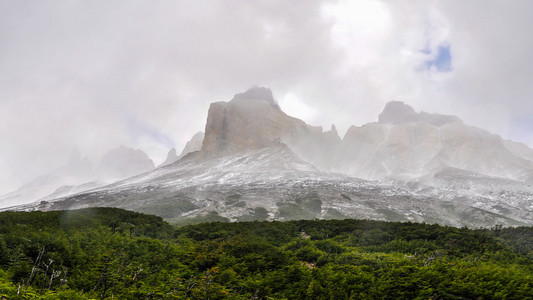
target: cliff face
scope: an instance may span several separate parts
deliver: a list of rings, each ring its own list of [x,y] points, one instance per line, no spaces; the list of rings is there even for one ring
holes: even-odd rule
[[[164,162],[157,166],[158,167],[162,167],[173,163],[177,161],[179,158],[176,152],[176,150],[177,149],[174,148],[170,149]]]
[[[417,113],[411,106],[407,105],[400,101],[392,101],[387,103],[382,113],[379,114],[379,123],[384,124],[398,124],[421,123],[427,123],[436,126],[440,126],[451,123],[462,123],[460,119],[455,116],[436,114],[431,114],[424,112]]]
[[[379,117],[379,122],[367,124],[361,127],[352,127],[347,131],[339,151],[340,155],[333,168],[341,172],[354,176],[369,179],[395,178],[407,180],[427,176],[431,176],[447,168],[459,169],[490,176],[501,177],[520,180],[526,180],[533,169],[533,164],[523,156],[515,155],[509,149],[509,143],[504,142],[500,137],[484,130],[463,124],[457,117],[451,116],[415,112],[411,107],[400,102],[389,102]]]
[[[202,150],[206,156],[212,156],[228,154],[250,149],[258,149],[270,146],[277,142],[296,126],[305,124],[297,122],[267,102],[260,99],[254,99],[246,100],[233,100],[228,103],[222,102],[212,103],[209,109]]]
[[[284,143],[300,158],[312,164],[322,171],[338,172],[366,179],[383,179],[390,178],[404,180],[432,176],[448,168],[460,169],[486,175],[527,181],[533,174],[533,162],[527,159],[527,155],[517,155],[517,153],[530,153],[503,140],[498,136],[477,128],[465,125],[459,118],[452,116],[417,112],[411,107],[399,101],[389,102],[379,116],[379,122],[366,124],[360,127],[352,126],[341,141],[334,125],[330,131],[325,132],[319,127],[310,126],[301,120],[288,116],[279,108],[269,89],[255,87],[245,92],[235,95],[231,101],[213,103],[209,110],[205,136],[202,147],[201,155],[206,158],[269,147],[279,143]]]
[[[220,102],[212,103],[209,109],[202,151],[206,156],[215,156],[247,150],[258,149],[274,145],[279,142],[281,138],[287,136],[298,127],[306,127],[304,122],[288,116],[280,110],[278,105],[274,102],[270,89],[255,87],[243,93],[235,95],[230,102]]]
[[[334,125],[326,132],[285,114],[276,103],[269,89],[256,87],[235,96],[228,102],[213,103],[209,110],[205,136],[195,136],[185,148],[194,151],[164,168],[153,169],[153,164],[144,153],[123,147],[111,151],[102,161],[100,168],[110,168],[104,174],[127,174],[147,172],[127,179],[81,193],[59,189],[49,199],[62,198],[28,206],[22,209],[70,209],[91,206],[115,206],[170,218],[204,217],[215,212],[234,221],[246,219],[257,209],[267,211],[270,220],[283,220],[289,218],[360,218],[438,223],[455,226],[490,227],[497,224],[518,225],[533,225],[533,214],[531,182],[533,178],[533,151],[526,146],[502,140],[499,136],[464,124],[456,117],[416,112],[413,108],[400,102],[388,103],[379,117],[379,122],[351,127],[341,141]],[[75,152],[68,164],[73,168],[84,165],[79,154]],[[177,160],[176,151],[170,150],[168,161]],[[353,177],[378,180],[365,181]]]
[[[255,87],[243,93],[235,95],[231,101],[212,103],[209,109],[202,150],[202,156],[211,157],[248,150],[260,149],[282,143],[287,144],[298,156],[319,166],[323,165],[320,161],[323,156],[322,146],[340,141],[335,129],[325,134],[321,128],[308,125],[303,121],[289,116],[282,111],[275,101],[269,89]],[[330,143],[322,143],[328,141]]]
[[[155,166],[152,160],[143,151],[130,148],[123,146],[109,151],[102,159],[96,170],[100,177],[105,179],[107,181],[112,181],[133,176],[139,174],[153,170]]]
[[[204,138],[204,133],[202,132],[197,132],[186,144],[179,157],[180,158],[192,152],[201,151]]]

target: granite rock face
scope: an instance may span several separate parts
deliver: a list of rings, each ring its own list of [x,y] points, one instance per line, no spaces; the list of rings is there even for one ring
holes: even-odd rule
[[[533,149],[530,148],[526,145],[522,143],[514,142],[509,140],[505,140],[504,143],[505,147],[513,154],[521,158],[531,161],[533,161]]]
[[[431,114],[424,112],[417,113],[411,106],[407,105],[400,101],[392,101],[387,103],[383,111],[378,117],[379,123],[384,124],[398,124],[419,123],[421,122],[437,126],[440,126],[451,123],[461,123],[460,119],[454,116],[435,114]]]
[[[180,155],[178,156],[175,148],[170,149],[164,162],[157,166],[161,167],[169,165],[177,161],[181,158],[190,153],[194,152],[201,151],[204,138],[204,132],[197,132],[186,144]]]
[[[305,127],[305,124],[301,121],[290,117],[281,111],[274,101],[270,90],[263,88],[253,88],[243,93],[235,95],[231,101],[227,102],[220,102],[212,103],[209,109],[202,150],[203,154],[208,157],[228,154],[251,149],[258,149],[270,146],[274,144],[283,136],[298,126]]]
[[[167,154],[166,160],[161,163],[161,164],[157,166],[158,168],[161,167],[171,164],[175,162],[179,159],[179,156],[178,156],[175,148],[171,148]]]
[[[152,160],[142,151],[123,146],[111,150],[103,156],[99,164],[96,171],[100,178],[103,178],[108,181],[118,180],[153,170],[155,166]]]
[[[183,157],[188,154],[193,152],[200,151],[202,148],[204,137],[205,136],[203,132],[197,132],[186,144],[179,157],[179,158]]]
[[[236,94],[230,102],[214,102],[209,109],[204,142],[201,149],[202,156],[207,158],[269,147],[283,142],[300,158],[312,164],[322,171],[337,172],[361,178],[375,180],[390,179],[408,181],[432,176],[447,168],[460,169],[489,176],[501,177],[516,180],[527,180],[533,176],[533,162],[529,159],[531,151],[518,145],[504,141],[498,136],[477,128],[466,125],[457,117],[423,112],[418,113],[410,106],[398,101],[389,102],[379,116],[379,122],[367,124],[361,127],[351,126],[341,141],[334,124],[330,131],[323,132],[322,128],[309,125],[301,120],[288,116],[279,108],[270,90],[265,88],[254,87],[244,93]]]
[[[500,137],[478,128],[466,125],[458,117],[424,113],[417,113],[409,106],[401,102],[389,102],[379,117],[379,123],[370,123],[360,127],[352,126],[347,132],[342,143],[339,157],[333,169],[357,177],[369,179],[382,179],[389,178],[409,181],[426,177],[430,177],[447,168],[459,169],[488,176],[499,177],[517,180],[527,180],[532,175],[533,163],[529,160],[527,148],[505,141]]]
[[[209,110],[204,139],[194,136],[184,152],[192,151],[169,165],[115,183],[68,195],[41,202],[19,208],[47,210],[70,209],[93,206],[114,206],[162,216],[170,219],[203,217],[216,214],[234,221],[253,220],[257,209],[268,212],[260,220],[281,220],[311,218],[358,218],[436,223],[455,226],[490,227],[499,224],[516,226],[533,224],[533,211],[531,183],[533,179],[533,151],[526,146],[503,140],[498,136],[463,123],[456,117],[417,112],[402,102],[389,102],[379,117],[379,121],[359,127],[353,125],[341,140],[334,125],[328,132],[285,114],[276,103],[270,89],[256,87],[235,96],[230,101],[213,103]],[[125,163],[153,168],[142,153],[122,148],[101,163],[118,170]],[[81,161],[78,154],[71,159],[75,166]],[[177,159],[175,150],[169,153],[169,160]]]
[[[322,128],[308,125],[301,120],[289,116],[282,111],[275,101],[270,90],[265,88],[255,87],[243,93],[235,95],[231,101],[212,103],[209,109],[202,150],[202,156],[207,157],[212,157],[249,150],[254,150],[272,146],[281,143],[288,145],[299,157],[320,167],[324,166],[322,160],[331,143],[339,143],[340,139],[334,127],[331,132],[324,133]]]

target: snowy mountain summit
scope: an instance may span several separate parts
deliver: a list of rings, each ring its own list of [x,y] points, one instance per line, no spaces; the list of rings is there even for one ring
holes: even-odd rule
[[[352,126],[341,140],[334,125],[327,131],[285,114],[276,102],[270,89],[262,87],[254,87],[236,95],[230,101],[212,103],[209,110],[204,134],[197,134],[178,159],[175,150],[170,152],[167,161],[157,169],[113,184],[23,208],[48,210],[77,208],[92,206],[115,206],[158,215],[180,222],[184,220],[204,220],[225,218],[233,221],[246,220],[280,220],[310,218],[362,218],[397,221],[415,221],[460,226],[533,225],[533,150],[524,145],[505,140],[482,129],[466,125],[457,117],[416,111],[411,107],[399,101],[389,102],[379,116],[379,121],[359,127]]]

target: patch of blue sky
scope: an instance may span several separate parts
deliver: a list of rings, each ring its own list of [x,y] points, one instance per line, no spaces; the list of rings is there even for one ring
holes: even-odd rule
[[[427,70],[434,69],[439,72],[448,72],[452,71],[452,58],[449,45],[440,45],[437,49],[437,53],[432,59],[425,61],[425,66]],[[432,52],[430,48],[426,48],[420,51],[429,56]]]

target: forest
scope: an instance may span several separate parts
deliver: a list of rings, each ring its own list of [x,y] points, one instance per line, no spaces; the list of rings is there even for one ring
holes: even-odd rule
[[[314,220],[279,222],[216,222],[182,226],[172,226],[159,217],[113,208],[93,208],[71,211],[35,212],[0,212],[0,299],[533,299],[533,227],[471,229],[426,224],[357,220]]]

